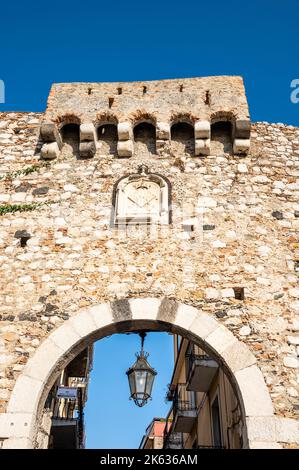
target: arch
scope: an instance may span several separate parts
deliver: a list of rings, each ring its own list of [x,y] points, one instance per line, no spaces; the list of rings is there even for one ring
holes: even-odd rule
[[[110,154],[116,154],[117,148],[118,137],[117,124],[111,123],[104,123],[106,124],[102,124],[97,127],[97,138],[98,142],[100,142],[102,146],[101,149],[101,153]]]
[[[134,126],[133,130],[134,140],[135,143],[139,142],[143,144],[147,149],[148,152],[155,154],[156,152],[156,129],[155,125],[150,122],[144,121],[143,121],[138,124]]]
[[[72,149],[73,154],[79,158],[80,134],[80,125],[81,121],[77,116],[70,114],[69,115],[65,115],[58,118],[58,126],[63,144],[68,144]]]
[[[235,123],[235,118],[234,113],[222,111],[212,113],[211,118],[211,154],[227,153],[232,154],[233,148],[233,134]]]
[[[172,122],[170,130],[171,136],[171,141],[179,143],[183,151],[191,155],[195,155],[195,143],[194,124],[193,119],[188,115],[178,115],[172,119]]]
[[[243,442],[245,447],[256,447],[262,442],[264,448],[279,447],[270,428],[274,418],[272,402],[261,372],[256,365],[256,359],[247,346],[236,338],[229,330],[210,315],[199,309],[168,298],[137,298],[125,299],[96,305],[82,309],[75,315],[60,326],[45,339],[28,362],[16,382],[8,406],[6,414],[0,417],[0,431],[5,439],[4,448],[34,448],[36,439],[38,423],[46,397],[58,374],[73,358],[91,342],[112,334],[133,331],[137,329],[145,329],[153,331],[168,331],[175,332],[197,343],[219,362],[229,377],[239,401],[246,424],[243,429]]]
[[[133,131],[133,136],[135,149],[135,153],[142,153],[145,151],[152,154],[156,154],[156,120],[155,116],[142,110],[137,110],[128,117],[132,123]]]

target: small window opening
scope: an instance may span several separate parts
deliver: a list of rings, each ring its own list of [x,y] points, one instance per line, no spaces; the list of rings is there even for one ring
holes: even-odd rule
[[[194,128],[191,124],[183,122],[178,122],[171,127],[171,139],[172,141],[180,144],[178,149],[175,150],[180,151],[183,153],[189,153],[190,155],[194,155],[195,151]]]
[[[26,248],[27,242],[31,237],[30,233],[29,233],[25,230],[19,230],[15,232],[15,233],[14,237],[20,240],[20,245],[23,249],[25,246]]]
[[[210,92],[211,91],[207,90],[205,96],[205,105],[209,106],[210,104]]]
[[[115,124],[106,124],[98,127],[97,132],[97,137],[99,142],[101,142],[101,153],[106,154],[115,154],[117,149],[118,136],[117,127]]]
[[[235,296],[235,299],[240,300],[244,300],[245,296],[244,289],[244,287],[233,287],[234,292]]]
[[[121,95],[122,93],[122,88],[120,87],[118,88],[117,89],[118,95]]]
[[[91,95],[92,91],[92,88],[88,88],[88,95]]]
[[[217,154],[226,153],[232,153],[232,126],[231,122],[227,121],[221,121],[214,123],[211,127],[211,155]]]
[[[113,97],[109,97],[108,101],[109,107],[110,108],[112,108],[114,102],[114,98]]]
[[[145,86],[143,86],[143,95],[147,93],[147,87]]]
[[[80,128],[78,124],[65,124],[61,129],[61,135],[63,143],[65,143],[71,146],[73,150],[73,153],[78,156],[79,155],[80,133]]]
[[[179,91],[182,92],[183,92],[184,86],[181,84],[179,88]]]
[[[134,141],[141,144],[139,150],[142,151],[142,147],[146,147],[147,151],[153,154],[157,153],[156,152],[156,129],[154,125],[150,123],[146,122],[142,122],[134,127]]]

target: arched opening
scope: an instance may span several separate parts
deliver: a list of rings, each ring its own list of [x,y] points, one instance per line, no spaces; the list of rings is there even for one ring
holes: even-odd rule
[[[185,338],[193,343],[212,359],[216,361],[219,367],[227,377],[238,401],[242,423],[242,447],[255,447],[256,429],[249,424],[257,418],[259,422],[258,439],[270,447],[278,443],[269,440],[268,430],[269,420],[273,418],[273,405],[261,372],[255,364],[257,360],[245,344],[239,341],[229,330],[210,315],[199,309],[169,299],[141,298],[119,300],[109,303],[96,305],[82,310],[55,330],[39,347],[18,378],[12,393],[5,417],[6,429],[4,448],[17,447],[18,442],[24,448],[47,446],[44,439],[39,440],[45,403],[50,391],[62,370],[85,349],[98,340],[110,335],[140,331],[167,331]],[[16,438],[12,428],[16,422],[18,427],[18,437]],[[214,402],[214,416],[220,403]],[[174,396],[181,396],[177,387]],[[218,426],[216,416],[213,425]]]
[[[222,153],[228,153],[232,154],[232,150],[233,146],[232,143],[232,123],[229,121],[216,121],[211,126],[211,155],[218,155]]]
[[[98,127],[97,130],[97,137],[98,141],[101,145],[100,149],[100,153],[103,154],[107,155],[112,154],[116,154],[117,149],[118,135],[117,126],[116,124],[106,123],[108,124],[103,124]]]
[[[156,154],[156,127],[152,123],[146,122],[141,122],[134,127],[133,134],[134,134],[135,150],[138,154],[147,153]]]
[[[185,153],[194,156],[195,150],[194,130],[194,126],[187,122],[176,122],[171,127],[171,140],[175,147],[176,152],[181,153]]]
[[[64,125],[63,125],[60,130],[62,141],[66,146],[68,151],[71,150],[72,154],[79,158],[80,133],[80,128],[79,124],[75,123],[69,123]]]
[[[228,378],[221,367],[195,343],[177,334],[154,331],[147,334],[145,349],[149,354],[147,360],[156,372],[151,398],[143,407],[136,407],[133,401],[128,399],[130,393],[125,372],[134,360],[134,353],[138,347],[138,334],[115,334],[101,340],[86,348],[66,366],[49,393],[45,404],[43,413],[51,418],[51,427],[49,431],[49,448],[123,448],[186,449],[206,447],[211,448],[242,448],[242,439],[243,419],[239,403]],[[147,426],[154,421],[161,428],[151,436]],[[71,397],[65,398],[63,392],[71,393],[76,391],[76,398]],[[163,349],[163,362],[159,360]]]

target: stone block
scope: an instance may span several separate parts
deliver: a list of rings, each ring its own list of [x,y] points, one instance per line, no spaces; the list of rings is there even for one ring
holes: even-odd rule
[[[97,330],[97,326],[93,317],[90,313],[88,309],[84,309],[77,314],[69,320],[69,323],[75,330],[83,338],[93,333]]]
[[[28,437],[28,429],[30,426],[32,418],[32,414],[28,413],[0,413],[0,438],[13,438],[17,439],[21,438]]]
[[[159,299],[151,298],[147,298],[143,299],[133,299],[129,301],[130,307],[131,307],[132,317],[133,320],[141,319],[156,320],[158,314],[160,303],[161,303]]]
[[[279,442],[290,443],[295,444],[299,444],[299,421],[295,419],[283,417],[275,417],[276,427],[276,440]]]
[[[246,154],[249,152],[250,146],[250,139],[236,139],[238,138],[234,139],[233,148],[233,152],[236,154]]]
[[[217,321],[207,314],[199,311],[198,310],[197,315],[189,328],[189,331],[195,335],[199,336],[202,339],[204,339],[214,331],[218,328],[219,325]]]
[[[60,153],[60,150],[58,144],[55,142],[51,142],[53,143],[47,143],[42,146],[41,151],[41,158],[47,160],[53,160],[59,157]]]
[[[114,322],[111,309],[110,304],[106,303],[104,304],[96,305],[89,308],[88,309],[89,314],[92,318],[95,324],[98,328],[102,328]]]
[[[17,380],[16,384],[14,388],[8,405],[7,412],[18,413],[36,413],[36,405],[38,402],[45,384],[43,381],[35,379],[26,375],[22,374]],[[44,364],[44,369],[48,370],[48,365],[49,356]]]
[[[199,317],[199,314],[197,309],[191,306],[180,304],[176,314],[175,323],[178,326],[188,331],[195,320],[195,319]]]
[[[201,120],[203,121],[196,121],[194,125],[195,140],[196,139],[210,139],[210,135],[211,129],[210,122],[205,120]]]
[[[34,449],[33,442],[31,439],[24,438],[12,438],[5,440],[3,445],[3,449]]]
[[[235,134],[235,138],[240,139],[250,139],[251,125],[251,124],[250,120],[242,119],[237,119],[235,122],[235,129],[234,127]]]
[[[37,350],[33,358],[29,360],[24,369],[23,372],[24,375],[37,380],[44,382],[46,382],[50,373],[52,369],[62,356],[65,351],[55,343],[51,341],[50,337],[45,340]]]
[[[96,146],[94,141],[86,141],[84,142],[80,142],[79,150],[81,159],[82,158],[91,158],[95,155],[96,151]]]
[[[46,123],[42,123],[40,129],[40,133],[42,140],[46,143],[56,142],[59,148],[60,149],[61,149],[63,144],[62,143],[61,137],[55,123],[48,123],[44,122]]]
[[[133,154],[133,143],[131,140],[128,140],[124,141],[119,141],[117,145],[117,150],[119,158],[120,157],[131,157]]]
[[[126,141],[131,139],[132,137],[132,126],[130,122],[120,122],[117,127],[118,131],[118,137],[119,141]]]
[[[195,155],[209,155],[210,153],[210,139],[196,139],[195,142]]]
[[[94,141],[96,140],[95,133],[95,128],[93,123],[82,123],[80,126],[80,141]]]
[[[235,376],[243,398],[246,416],[253,417],[273,416],[273,405],[267,388],[261,371],[257,366],[253,365],[236,372]]]
[[[240,341],[231,344],[225,349],[222,352],[222,357],[225,361],[231,371],[234,372],[238,371],[255,364],[256,362],[256,357],[252,354],[247,345]]]
[[[222,352],[232,345],[238,342],[237,338],[226,328],[221,325],[217,325],[219,327],[206,337],[206,341],[218,354],[222,354]]]
[[[165,122],[157,122],[157,126],[156,133],[157,139],[164,140],[170,140],[170,124]]]

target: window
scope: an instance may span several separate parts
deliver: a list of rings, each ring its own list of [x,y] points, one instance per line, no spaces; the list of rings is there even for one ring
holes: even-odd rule
[[[221,427],[220,412],[218,395],[218,393],[212,403],[211,410],[212,425],[213,445],[216,447],[220,447],[222,446]]]
[[[141,165],[138,170],[138,174],[133,174],[120,180],[116,188],[114,207],[114,224],[147,224],[154,223],[169,224],[169,189],[167,181],[159,175],[149,173],[148,169],[145,165]]]

